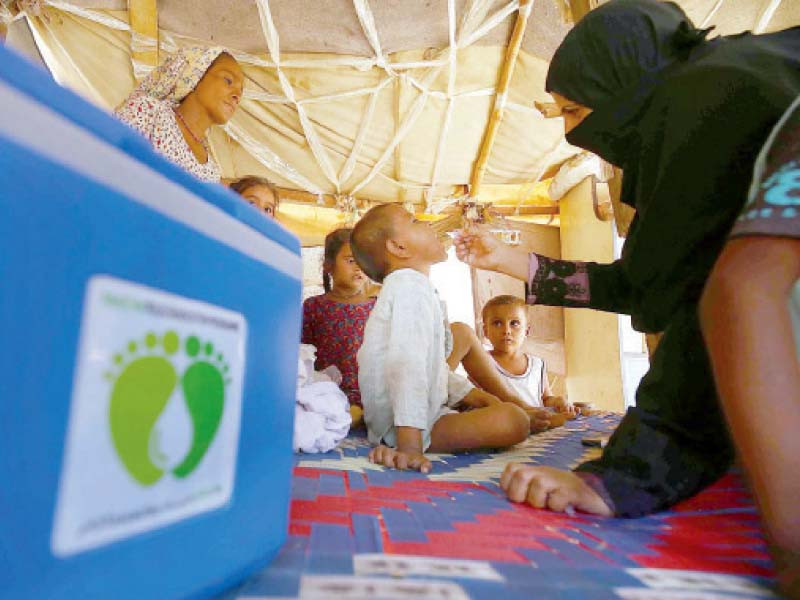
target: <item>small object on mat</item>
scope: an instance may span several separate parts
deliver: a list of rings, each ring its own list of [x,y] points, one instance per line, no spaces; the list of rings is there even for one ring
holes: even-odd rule
[[[598,411],[594,403],[590,402],[573,402],[573,407],[578,411],[580,415],[585,416],[592,416],[597,414],[601,411]]]
[[[581,439],[581,443],[585,446],[596,447],[604,448],[607,444],[610,436],[598,435],[600,436],[588,436]]]

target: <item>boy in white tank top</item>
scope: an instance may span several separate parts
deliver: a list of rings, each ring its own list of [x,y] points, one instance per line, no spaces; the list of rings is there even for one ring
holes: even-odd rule
[[[482,315],[484,336],[491,342],[493,348],[490,352],[501,375],[505,377],[523,399],[532,406],[545,406],[571,417],[575,415],[575,409],[564,397],[551,395],[544,359],[523,352],[522,348],[529,331],[527,319],[527,308],[524,299],[509,295],[501,295],[490,299],[483,308]]]

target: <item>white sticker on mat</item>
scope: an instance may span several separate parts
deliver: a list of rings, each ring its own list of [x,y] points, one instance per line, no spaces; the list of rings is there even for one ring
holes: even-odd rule
[[[686,570],[650,568],[630,568],[625,571],[636,578],[643,584],[653,589],[688,590],[694,592],[705,590],[717,592],[728,592],[744,594],[772,593],[759,582],[743,576]]]
[[[395,577],[425,576],[476,579],[503,581],[504,579],[491,565],[488,561],[482,561],[407,555],[367,553],[353,555],[353,569],[355,574],[359,576],[388,575]]]
[[[84,302],[80,341],[51,546],[54,555],[67,556],[161,527],[227,505],[233,491],[240,426],[243,375],[247,331],[244,315],[212,305],[107,276],[94,276],[89,282]]]

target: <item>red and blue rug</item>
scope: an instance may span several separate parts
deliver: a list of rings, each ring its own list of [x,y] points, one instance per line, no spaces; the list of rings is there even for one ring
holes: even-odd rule
[[[581,445],[581,438],[613,430],[620,417],[598,416],[578,419],[564,427],[531,437],[525,443],[503,452],[435,456],[434,469],[428,474],[385,470],[366,461],[369,446],[363,435],[352,434],[334,451],[321,455],[298,455],[293,481],[289,540],[275,561],[228,596],[240,598],[417,598],[514,600],[525,598],[592,600],[619,598],[631,600],[682,599],[707,600],[769,598],[773,575],[754,505],[740,478],[732,473],[692,499],[667,512],[639,519],[600,519],[581,514],[570,516],[509,503],[496,482],[508,461],[569,468],[599,452]]]

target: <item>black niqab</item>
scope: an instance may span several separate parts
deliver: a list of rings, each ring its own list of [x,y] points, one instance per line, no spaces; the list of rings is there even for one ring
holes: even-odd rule
[[[688,59],[694,49],[702,45],[709,30],[697,30],[682,9],[674,3],[651,0],[613,0],[587,14],[567,35],[552,59],[546,82],[547,92],[554,92],[593,109],[593,113],[567,136],[568,142],[594,152],[606,160],[624,168],[631,156],[635,155],[638,141],[635,123],[638,114],[654,89],[673,68]]]
[[[586,15],[565,38],[555,54],[548,73],[547,89],[594,109],[567,137],[568,142],[594,152],[624,170],[621,200],[638,211],[622,250],[621,262],[589,267],[592,302],[595,308],[631,314],[635,328],[646,331],[661,331],[683,303],[696,303],[709,272],[746,198],[756,155],[771,129],[800,91],[800,27],[763,35],[742,34],[705,41],[705,31],[697,30],[678,6],[654,0],[611,0]]]

